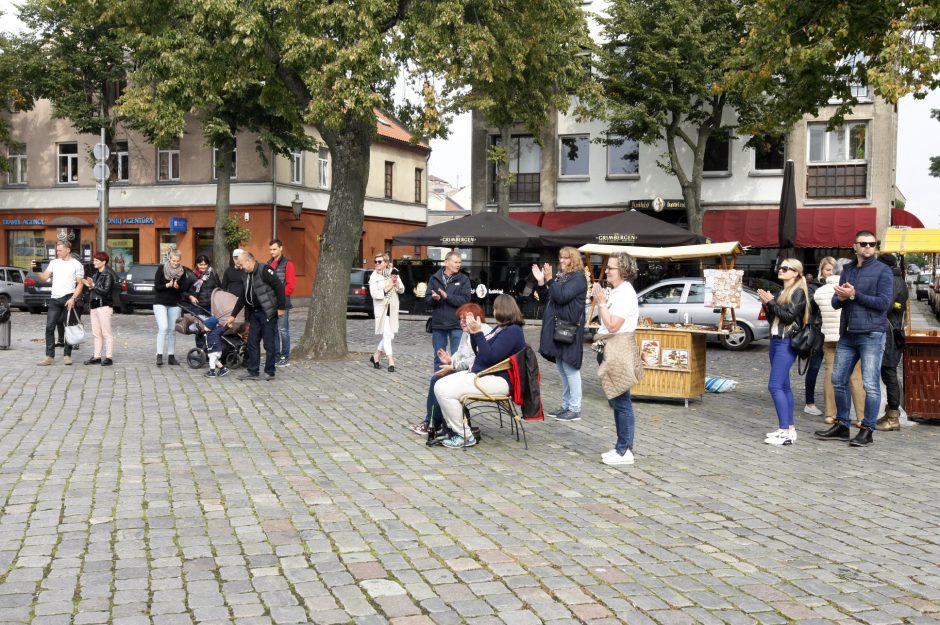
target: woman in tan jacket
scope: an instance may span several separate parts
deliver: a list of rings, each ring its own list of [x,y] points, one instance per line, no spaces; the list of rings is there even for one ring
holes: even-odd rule
[[[399,328],[399,294],[404,293],[404,286],[398,275],[397,270],[391,267],[390,256],[386,253],[374,257],[375,267],[369,282],[370,294],[373,299],[375,318],[375,334],[383,336],[370,360],[375,369],[381,368],[381,355],[383,351],[388,357],[389,365],[388,372],[395,372],[395,363],[393,352],[392,341]]]

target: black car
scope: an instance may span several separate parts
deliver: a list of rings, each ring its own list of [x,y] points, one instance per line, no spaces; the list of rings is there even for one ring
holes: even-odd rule
[[[23,299],[28,311],[33,314],[39,314],[48,308],[48,302],[51,296],[51,280],[41,281],[34,271],[29,271],[24,282],[24,295]],[[49,261],[40,261],[38,268],[40,272],[44,271],[48,267]]]
[[[918,275],[915,281],[915,288],[916,298],[918,301],[928,299],[929,293],[929,287],[932,278],[932,274],[928,272],[925,272]]]
[[[375,316],[372,298],[369,291],[369,281],[372,274],[372,270],[354,268],[350,270],[350,283],[347,302],[347,312],[365,312],[371,319]]]
[[[131,313],[137,308],[152,308],[155,299],[154,284],[155,273],[162,264],[135,264],[127,273],[121,284],[120,302],[123,313]]]

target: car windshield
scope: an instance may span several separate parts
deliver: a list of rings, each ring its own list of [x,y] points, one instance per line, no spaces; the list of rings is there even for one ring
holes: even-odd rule
[[[921,274],[918,278],[918,283],[928,284],[931,280],[931,275],[929,274]]]

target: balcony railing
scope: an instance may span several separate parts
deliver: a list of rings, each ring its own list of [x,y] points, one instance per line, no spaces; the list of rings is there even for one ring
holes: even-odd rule
[[[540,173],[517,173],[514,177],[510,185],[509,198],[510,204],[538,204],[540,201]],[[489,202],[494,203],[498,201],[498,196],[497,183],[493,179],[490,186]]]
[[[856,164],[820,165],[810,165],[807,169],[806,197],[812,199],[867,198],[867,163],[858,163]]]

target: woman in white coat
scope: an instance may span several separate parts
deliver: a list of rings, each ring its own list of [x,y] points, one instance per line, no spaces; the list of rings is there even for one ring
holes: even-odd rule
[[[399,278],[397,271],[391,267],[390,256],[386,253],[374,257],[375,267],[369,282],[370,294],[373,299],[375,318],[375,334],[383,336],[370,360],[376,370],[381,368],[381,356],[383,352],[387,355],[389,364],[388,372],[395,372],[395,363],[392,344],[393,339],[399,328],[399,294],[404,293],[404,286]]]

